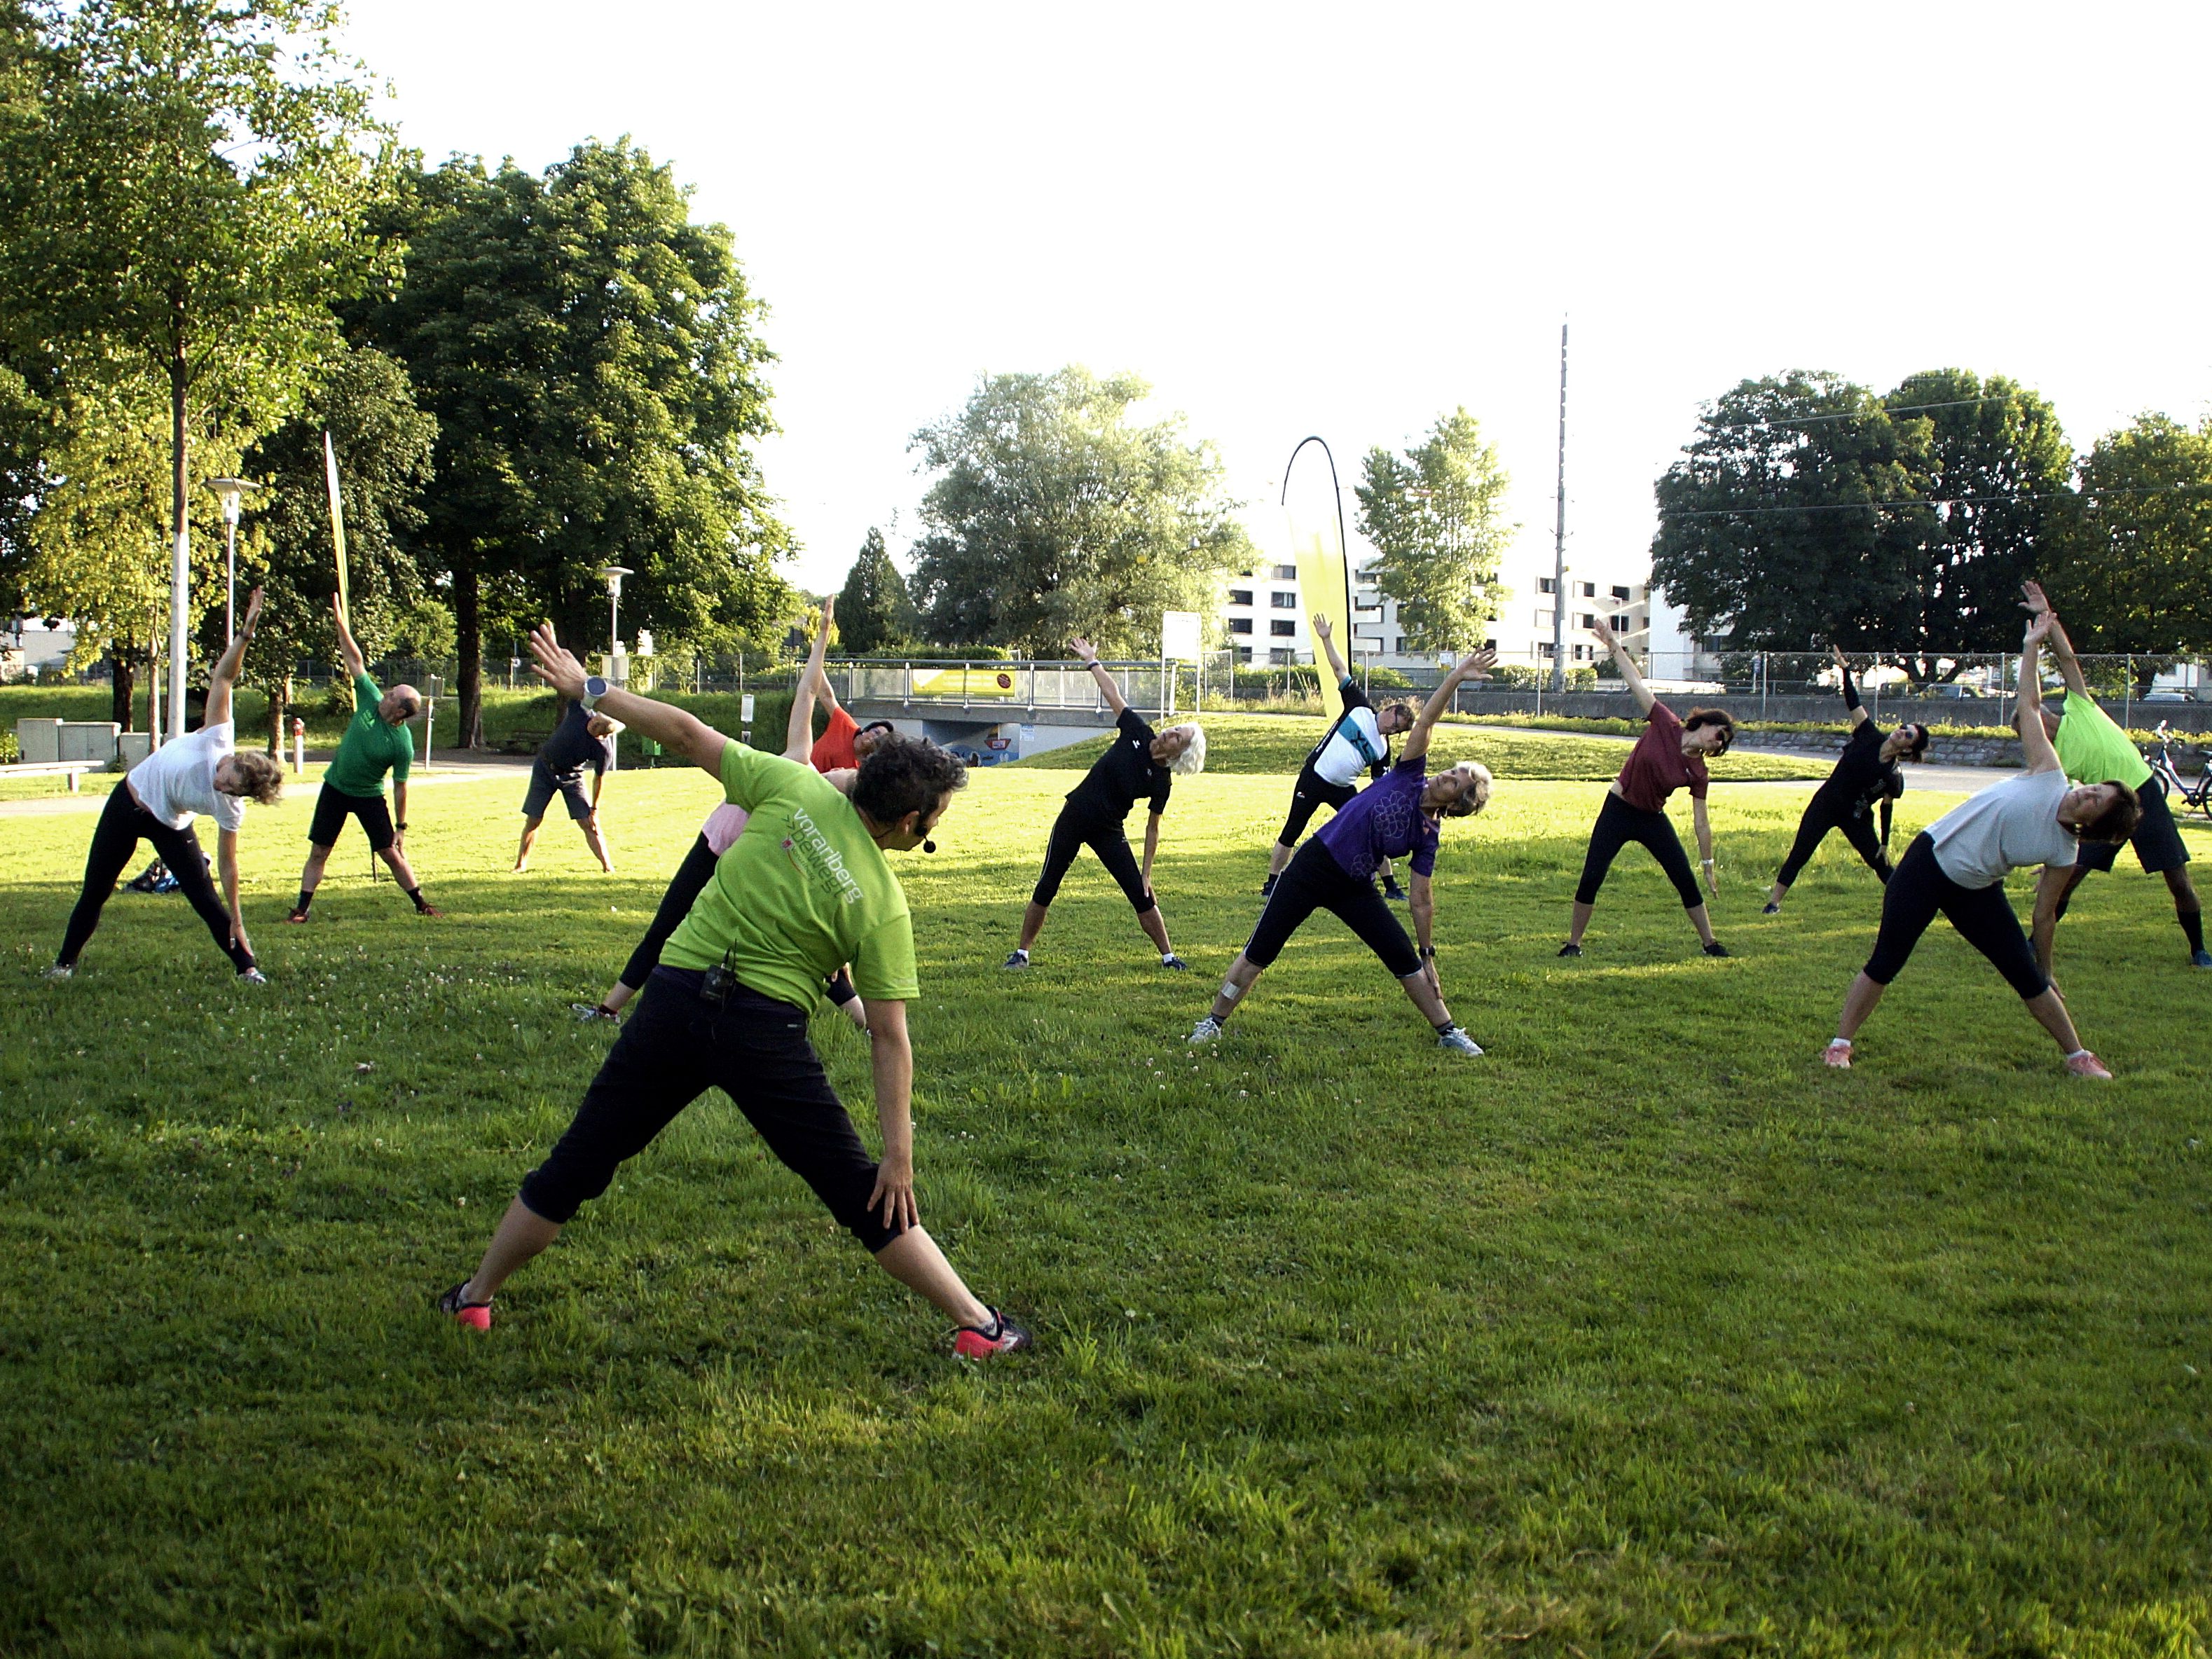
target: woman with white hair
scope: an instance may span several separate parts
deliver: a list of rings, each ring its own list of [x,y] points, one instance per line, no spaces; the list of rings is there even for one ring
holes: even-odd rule
[[[1487,768],[1466,761],[1431,777],[1425,766],[1432,728],[1462,682],[1486,678],[1497,653],[1484,650],[1467,656],[1447,676],[1416,718],[1396,765],[1385,776],[1353,797],[1323,829],[1307,840],[1277,880],[1246,946],[1235,961],[1208,1013],[1195,1024],[1188,1042],[1200,1045],[1219,1038],[1231,1013],[1297,927],[1318,908],[1335,913],[1377,957],[1437,1032],[1439,1046],[1467,1057],[1479,1056],[1483,1051],[1453,1019],[1442,998],[1433,944],[1432,874],[1443,817],[1471,816],[1488,803],[1492,781]],[[1382,860],[1401,857],[1411,861],[1409,908],[1419,945],[1415,948],[1372,882]]]
[[[1203,769],[1206,755],[1206,734],[1197,724],[1186,722],[1158,732],[1127,705],[1112,675],[1098,663],[1096,647],[1079,637],[1069,643],[1087,665],[1116,718],[1117,737],[1066,799],[1049,838],[1044,865],[1024,915],[1018,944],[1001,965],[1009,969],[1024,969],[1060,882],[1083,846],[1088,845],[1121,887],[1167,969],[1185,969],[1190,965],[1175,954],[1149,878],[1158,847],[1160,822],[1171,793],[1171,775],[1193,775]],[[1123,823],[1139,795],[1150,799],[1141,868],[1130,848]]]

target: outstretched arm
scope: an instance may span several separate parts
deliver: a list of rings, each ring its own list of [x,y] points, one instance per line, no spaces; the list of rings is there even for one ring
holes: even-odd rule
[[[349,681],[366,672],[365,659],[349,628],[343,608],[335,593],[331,600],[342,662]]]
[[[2024,605],[2033,615],[2051,617],[2049,641],[2052,654],[2069,695],[2088,697],[2090,694],[2080,665],[2063,624],[2058,621],[2038,581],[2031,580],[2023,583]]]
[[[730,740],[685,711],[611,686],[596,704],[604,712],[720,780],[722,754]],[[540,679],[572,699],[581,700],[586,690],[586,677],[581,663],[569,652],[558,645],[552,625],[545,623],[532,631],[528,640],[535,672]]]
[[[1311,618],[1312,629],[1323,651],[1336,679],[1340,682],[1348,676],[1348,672],[1345,660],[1334,644],[1332,625],[1325,615],[1316,613]]]
[[[1086,639],[1071,639],[1070,646],[1078,656],[1086,663],[1112,713],[1117,717],[1127,709],[1127,705],[1112,674],[1098,662],[1097,650]]]
[[[1855,728],[1864,724],[1870,717],[1862,704],[1853,681],[1849,663],[1839,647],[1831,645],[1840,674],[1841,693],[1848,711],[1850,724]]]
[[[254,630],[263,601],[263,590],[258,586],[252,591],[245,616],[233,641],[212,671],[204,721],[210,727],[232,720],[233,691],[248,641]]]
[[[1622,678],[1636,698],[1642,711],[1648,715],[1656,703],[1656,699],[1625,647],[1621,645],[1606,617],[1598,615],[1594,620],[1591,630],[1601,644],[1607,647]]]
[[[1495,651],[1485,650],[1470,653],[1454,666],[1425,704],[1415,721],[1401,751],[1401,763],[1425,757],[1433,726],[1449,703],[1454,691],[1465,681],[1484,679],[1498,658]]]
[[[2020,732],[2027,773],[2057,770],[2060,764],[2055,749],[2042,724],[2039,649],[2054,621],[2047,610],[2033,617],[2024,636],[2019,665],[2019,680],[2015,721]]]
[[[884,1153],[867,1206],[871,1212],[879,1211],[886,1225],[913,1227],[920,1224],[914,1190],[913,1136],[911,1099],[913,1062],[904,1001],[864,1000],[870,1042],[873,1085]]]
[[[1699,852],[1700,862],[1709,890],[1716,898],[1718,895],[1715,870],[1712,834],[1707,802],[1704,799],[1692,796],[1692,801],[1693,829]]]
[[[2033,904],[2031,938],[2039,966],[2047,980],[2052,973],[2056,931],[2059,906],[2075,872],[2071,866],[2045,866],[2039,873]]]
[[[805,763],[810,761],[813,738],[811,725],[817,681],[827,685],[822,670],[833,618],[834,599],[825,598],[814,643],[797,684],[787,725],[785,757]]]

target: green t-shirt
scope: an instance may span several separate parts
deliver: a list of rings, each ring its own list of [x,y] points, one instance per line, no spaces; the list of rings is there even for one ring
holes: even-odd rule
[[[2069,693],[2054,744],[2067,777],[2081,783],[2119,782],[2136,790],[2151,777],[2151,769],[2125,732],[2089,697]]]
[[[909,910],[896,878],[847,796],[813,769],[732,740],[725,747],[720,769],[727,799],[749,812],[742,835],[719,859],[714,875],[661,952],[663,963],[702,970],[727,960],[738,981],[759,994],[811,1011],[818,1005],[824,980],[848,962],[859,994],[873,1000],[912,1000],[919,994]]]
[[[379,717],[378,707],[382,693],[365,671],[354,678],[356,711],[325,773],[325,782],[341,793],[361,797],[381,795],[385,772],[389,770],[396,782],[407,780],[414,755],[411,731],[406,725],[391,726]]]

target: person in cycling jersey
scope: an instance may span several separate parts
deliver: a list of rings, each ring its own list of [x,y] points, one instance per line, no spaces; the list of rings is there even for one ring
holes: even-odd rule
[[[1389,738],[1409,730],[1415,720],[1411,703],[1397,700],[1376,709],[1348,670],[1333,641],[1331,623],[1318,613],[1311,618],[1314,632],[1338,681],[1343,707],[1338,720],[1305,758],[1297,775],[1290,810],[1272,854],[1268,872],[1261,890],[1263,896],[1271,895],[1315,812],[1323,805],[1340,812],[1358,792],[1357,780],[1362,769],[1378,781],[1389,770]],[[1386,897],[1402,901],[1405,896],[1387,859],[1379,868]]]

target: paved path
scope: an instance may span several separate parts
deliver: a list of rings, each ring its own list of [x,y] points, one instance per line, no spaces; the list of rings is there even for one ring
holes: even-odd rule
[[[528,770],[532,757],[484,755],[456,750],[442,753],[428,769],[419,760],[410,781],[410,786],[424,787],[494,778],[515,778]],[[69,793],[57,777],[54,795],[0,801],[0,817],[45,816],[100,811],[106,806],[108,792],[102,789]],[[310,752],[308,774],[303,777],[287,773],[288,791],[319,788],[319,766],[330,758],[328,752],[318,757]]]

